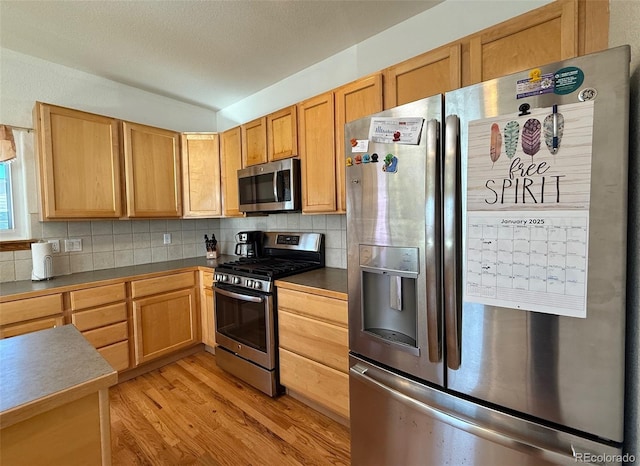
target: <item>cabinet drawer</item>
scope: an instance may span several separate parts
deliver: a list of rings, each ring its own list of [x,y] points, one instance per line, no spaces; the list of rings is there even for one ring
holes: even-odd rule
[[[280,348],[279,354],[280,358],[280,378],[282,385],[305,396],[311,400],[348,419],[349,415],[349,380],[348,375]]]
[[[300,355],[348,374],[348,332],[345,328],[312,319],[301,315],[293,314],[279,310],[278,319],[278,326],[279,346]]]
[[[184,288],[195,287],[195,272],[185,272],[183,273],[173,274],[160,277],[135,281],[131,282],[132,297],[140,297]]]
[[[126,322],[121,322],[116,324],[111,325],[97,329],[83,332],[83,336],[97,349],[110,344],[128,339],[128,326]]]
[[[0,304],[0,325],[10,324],[53,315],[62,313],[63,308],[62,293],[7,302]]]
[[[126,300],[126,293],[124,283],[91,288],[70,292],[70,297],[71,309],[74,310],[85,309],[115,302]]]
[[[105,347],[99,348],[98,351],[116,371],[122,371],[129,368],[129,341],[123,341]]]
[[[126,303],[120,303],[84,311],[72,313],[72,323],[81,331],[87,330],[127,320],[127,310]]]
[[[61,315],[36,320],[7,326],[0,329],[0,338],[7,338],[28,333],[51,328],[63,325],[63,316]]]
[[[348,328],[348,309],[347,302],[332,298],[280,288],[278,290],[278,308],[295,313],[315,318]]]

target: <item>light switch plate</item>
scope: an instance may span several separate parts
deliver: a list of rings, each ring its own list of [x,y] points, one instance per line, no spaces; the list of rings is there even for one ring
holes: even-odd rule
[[[82,239],[66,239],[64,243],[65,245],[65,252],[78,252],[82,251]]]
[[[163,242],[165,245],[170,244],[171,244],[171,235],[170,233],[167,233],[163,234]]]

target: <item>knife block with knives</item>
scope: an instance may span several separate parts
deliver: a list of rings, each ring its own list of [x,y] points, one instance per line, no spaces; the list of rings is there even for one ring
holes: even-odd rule
[[[211,239],[209,239],[208,235],[205,234],[204,236],[206,251],[206,258],[209,259],[216,259],[217,257],[217,241],[214,234],[211,235]]]

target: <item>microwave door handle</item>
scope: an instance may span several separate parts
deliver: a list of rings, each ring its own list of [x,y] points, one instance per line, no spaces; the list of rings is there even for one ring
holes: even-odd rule
[[[273,174],[273,192],[275,200],[274,202],[279,202],[278,187],[277,181],[278,175],[278,171],[275,171]]]
[[[215,292],[228,297],[251,302],[261,303],[264,301],[264,297],[256,296],[250,296],[221,289],[216,287],[214,290]]]

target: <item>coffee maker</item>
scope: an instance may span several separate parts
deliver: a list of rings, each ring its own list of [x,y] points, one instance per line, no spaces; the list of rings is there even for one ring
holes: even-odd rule
[[[244,231],[236,234],[236,239],[235,254],[239,256],[248,257],[261,257],[262,239],[263,234],[262,231]]]

